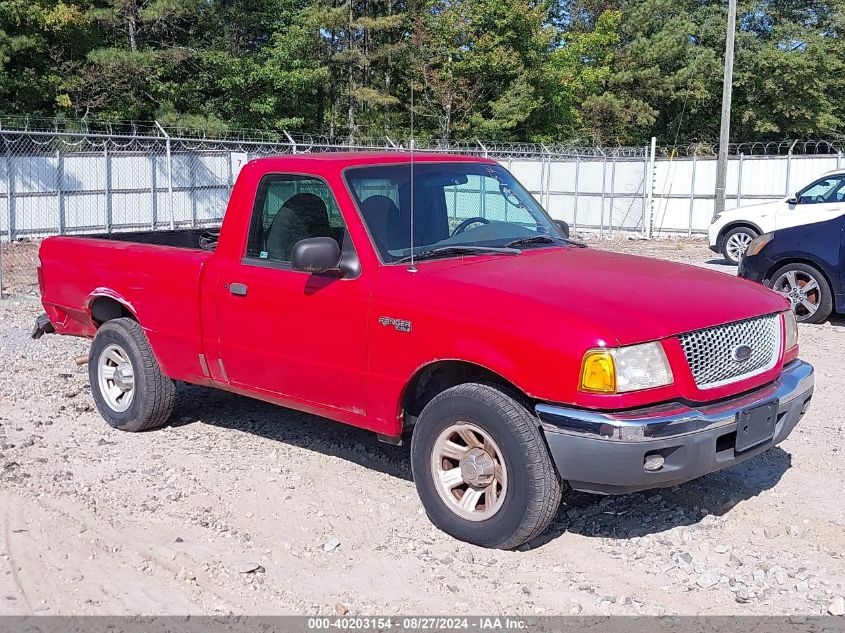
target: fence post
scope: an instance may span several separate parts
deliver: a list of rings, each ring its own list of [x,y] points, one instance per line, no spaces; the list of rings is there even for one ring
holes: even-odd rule
[[[157,120],[153,122],[165,138],[166,157],[167,165],[168,189],[168,210],[170,221],[170,228],[172,231],[175,227],[174,212],[173,187],[172,158],[171,149],[171,140],[170,136]]]
[[[552,153],[544,144],[540,144],[546,155],[546,160],[545,181],[541,181],[541,191],[545,189],[545,203],[544,207],[548,213],[550,208],[551,193],[550,186],[551,180],[552,158]]]
[[[151,149],[149,156],[151,170],[150,174],[151,180],[151,219],[150,224],[151,230],[155,230],[158,213],[157,190],[157,173],[155,155]]]
[[[618,151],[611,162],[611,177],[610,200],[610,207],[608,215],[608,235],[612,237],[612,232],[613,228],[612,224],[613,220],[613,212],[615,205],[615,178],[617,165],[619,158]]]
[[[650,146],[648,166],[648,188],[646,192],[647,198],[647,213],[646,217],[647,221],[646,230],[646,237],[650,239],[653,235],[654,210],[653,207],[656,160],[656,137],[652,137]]]
[[[690,193],[689,202],[689,216],[688,237],[691,237],[692,233],[694,210],[696,176],[697,154],[693,152],[692,161],[692,168]]]
[[[741,206],[742,194],[743,175],[744,155],[742,152],[739,156],[739,161],[737,181],[737,193],[736,195],[737,207]]]
[[[234,182],[234,176],[231,155],[231,151],[230,153],[228,164],[228,178],[227,182],[229,195],[230,197],[233,190]]]
[[[58,232],[60,235],[64,234],[66,225],[65,210],[65,201],[63,193],[64,177],[64,164],[63,157],[59,149],[56,149],[56,156],[57,163],[56,170],[56,181],[55,183],[57,196],[58,216]]]
[[[579,187],[580,160],[580,156],[576,156],[575,178],[574,195],[573,228],[577,228],[578,220],[578,209]]]
[[[196,165],[199,158],[199,154],[195,152],[189,157],[190,161],[189,166],[189,182],[191,206],[191,226],[196,228],[197,216],[197,205],[196,174]]]
[[[840,169],[841,167],[842,157],[842,153],[843,152],[839,151],[837,153],[837,169]]]
[[[604,218],[605,202],[606,182],[607,160],[607,154],[600,148],[596,148],[600,150],[603,156],[602,175],[602,185],[600,201],[600,237],[604,238]]]
[[[296,143],[292,136],[285,130],[283,130],[284,135],[286,136],[291,145],[293,154],[297,154],[298,152],[298,148]]]
[[[14,184],[13,165],[11,154],[11,150],[7,141],[6,146],[6,164],[7,186],[7,226],[8,242],[11,243],[14,239],[15,212],[14,208],[15,200],[13,193]]]
[[[11,244],[11,239],[12,233],[11,229],[13,216],[12,211],[13,196],[12,195],[12,182],[10,148],[6,140],[6,154],[7,200],[7,219],[9,223],[7,229],[9,232],[9,244]],[[3,296],[3,260],[2,256],[4,246],[0,237],[0,300]]]
[[[108,141],[105,141],[103,147],[105,186],[105,201],[106,205],[105,216],[105,227],[106,233],[110,233],[112,228],[112,206],[111,183],[111,169],[110,158],[108,152]]]
[[[787,159],[786,178],[784,195],[789,197],[790,193],[791,167],[792,156],[794,147],[797,143],[797,138],[792,144],[788,152]]]
[[[487,178],[481,178],[481,217],[486,218],[487,216]],[[487,149],[482,142],[475,138],[475,141],[481,149],[482,155],[487,159]],[[457,216],[458,210],[458,206],[456,203],[455,208],[455,213]],[[505,212],[507,215],[507,208],[505,208]]]

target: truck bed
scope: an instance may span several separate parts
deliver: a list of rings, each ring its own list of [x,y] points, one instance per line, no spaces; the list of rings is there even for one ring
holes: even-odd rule
[[[92,337],[98,327],[92,310],[96,301],[117,302],[137,318],[144,328],[160,364],[168,375],[182,379],[197,375],[203,379],[198,356],[202,351],[201,283],[207,264],[213,253],[200,245],[202,229],[175,231],[109,234],[79,237],[64,236],[45,238],[40,249],[40,285],[45,309],[58,333]]]
[[[219,235],[219,229],[197,228],[188,229],[181,229],[160,231],[118,232],[93,234],[80,236],[96,239],[181,248],[214,251]]]

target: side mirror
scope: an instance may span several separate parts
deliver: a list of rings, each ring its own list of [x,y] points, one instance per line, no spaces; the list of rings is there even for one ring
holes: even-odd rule
[[[798,194],[794,194],[794,195],[786,200],[787,204],[792,205],[796,205],[799,203],[799,199]]]
[[[291,261],[293,270],[312,273],[322,273],[338,270],[341,256],[340,247],[335,239],[328,237],[316,237],[300,240],[293,246]]]
[[[555,220],[555,222],[559,228],[562,234],[566,237],[570,237],[570,229],[568,223],[562,220]]]

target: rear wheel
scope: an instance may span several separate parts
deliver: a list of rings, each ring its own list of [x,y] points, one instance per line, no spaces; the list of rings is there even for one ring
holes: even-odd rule
[[[722,241],[722,253],[725,259],[730,263],[734,265],[738,265],[739,261],[745,253],[750,242],[758,236],[758,233],[752,229],[745,227],[738,227],[727,232]]]
[[[811,265],[800,263],[794,263],[783,266],[774,273],[767,284],[771,289],[786,297],[789,301],[798,321],[815,324],[824,322],[832,312],[833,306],[833,299],[830,287],[823,274]]]
[[[162,425],[169,419],[175,400],[175,387],[173,381],[162,373],[143,330],[137,322],[128,318],[120,318],[107,322],[99,328],[91,347],[89,363],[89,379],[95,403],[100,413],[110,426],[121,430],[133,432],[151,429]]]
[[[545,530],[559,507],[562,488],[534,416],[514,398],[491,386],[469,383],[450,388],[436,396],[423,410],[414,428],[411,449],[412,470],[418,493],[429,517],[437,527],[458,539],[482,546],[508,549],[516,547],[534,538]]]

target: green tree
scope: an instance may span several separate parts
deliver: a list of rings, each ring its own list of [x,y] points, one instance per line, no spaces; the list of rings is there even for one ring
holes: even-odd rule
[[[842,133],[845,111],[845,43],[842,38],[842,30],[845,25],[845,3],[809,3],[786,0],[780,3],[758,3],[749,7],[749,15],[739,39],[734,83],[735,97],[733,111],[734,138],[746,140],[772,138],[822,136]]]
[[[415,87],[419,88],[418,109],[422,124],[440,138],[466,137],[503,138],[528,134],[526,124],[531,114],[543,104],[538,90],[544,57],[553,37],[548,21],[548,6],[534,0],[430,0],[421,7],[415,20],[412,73]]]
[[[52,116],[69,102],[65,90],[66,78],[76,60],[85,54],[88,43],[88,20],[78,4],[43,0],[0,0],[0,113]]]
[[[699,0],[630,0],[624,5],[619,27],[621,45],[614,57],[611,70],[604,83],[605,91],[585,97],[582,108],[582,121],[586,128],[593,130],[596,140],[604,144],[625,143],[644,143],[653,134],[661,135],[661,140],[671,142],[680,129],[681,138],[711,133],[716,95],[720,94],[721,61],[716,53],[716,45],[708,39],[711,20],[718,20],[718,10],[712,11],[708,2]]]
[[[594,115],[601,108],[595,100],[602,98],[612,74],[612,66],[617,55],[620,42],[619,27],[622,17],[621,11],[615,9],[604,11],[599,15],[591,29],[582,31],[574,30],[561,37],[561,41],[549,55],[542,74],[545,106],[538,110],[532,122],[538,139],[551,141],[572,138],[586,138],[600,141],[602,136],[585,124],[584,117],[585,109]]]
[[[400,103],[394,92],[398,61],[403,51],[402,31],[406,17],[403,6],[395,0],[325,0],[317,3],[312,10],[312,18],[318,26],[322,37],[323,55],[330,72],[328,123],[330,135],[344,133],[352,137],[359,136],[362,128],[366,132],[376,124],[389,125],[391,109]]]

